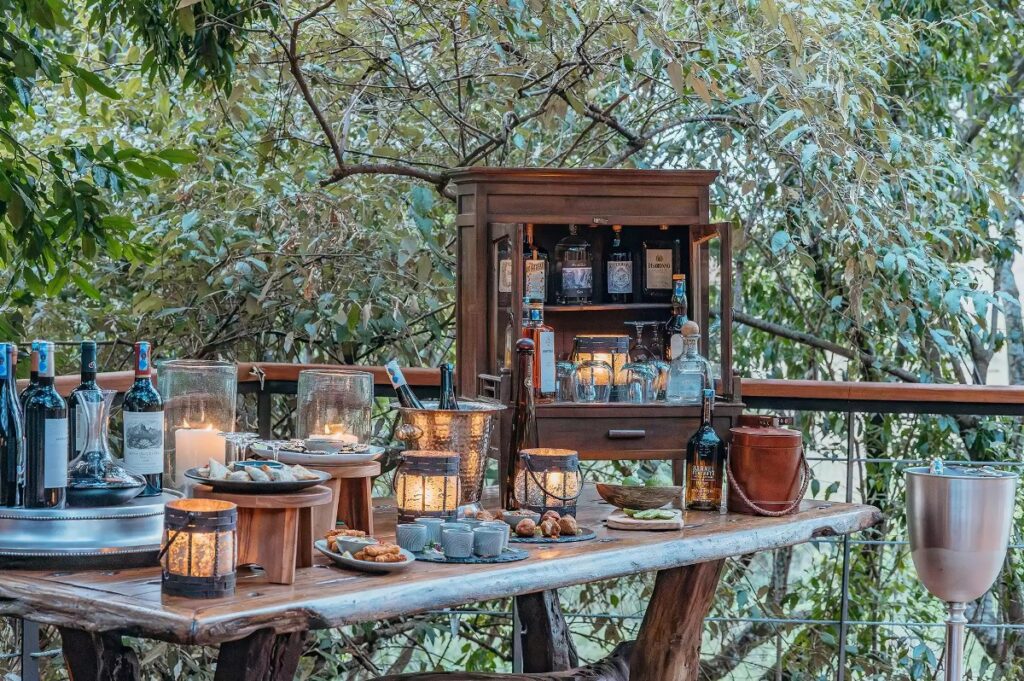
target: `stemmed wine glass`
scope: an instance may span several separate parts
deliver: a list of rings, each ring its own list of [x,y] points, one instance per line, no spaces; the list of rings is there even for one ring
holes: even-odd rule
[[[259,439],[258,434],[250,432],[219,432],[218,435],[231,445],[231,449],[226,456],[226,463],[245,460],[250,445]]]

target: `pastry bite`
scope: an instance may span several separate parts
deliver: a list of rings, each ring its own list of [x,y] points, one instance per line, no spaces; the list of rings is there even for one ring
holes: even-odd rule
[[[516,535],[520,537],[526,538],[535,536],[537,525],[533,520],[527,518],[522,520],[516,525],[515,530]]]

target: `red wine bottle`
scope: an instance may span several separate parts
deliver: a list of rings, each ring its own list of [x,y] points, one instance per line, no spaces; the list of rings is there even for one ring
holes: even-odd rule
[[[29,396],[25,409],[26,460],[24,506],[34,508],[62,508],[65,504],[68,464],[67,458],[69,434],[67,404],[54,388],[54,343],[41,340],[37,346],[38,368],[38,387]]]
[[[385,367],[392,385],[396,393],[400,405],[405,408],[420,409],[424,408],[422,404],[408,384],[402,372],[397,360],[393,359],[386,363]]]
[[[535,345],[532,340],[523,338],[517,341],[515,350],[517,355],[516,369],[513,379],[513,391],[512,398],[513,410],[509,444],[504,462],[504,487],[502,491],[502,507],[506,510],[514,510],[519,506],[515,500],[514,486],[519,453],[522,449],[533,448],[538,446],[533,384],[533,373]]]
[[[21,506],[22,500],[22,478],[25,462],[25,447],[20,402],[17,395],[15,371],[17,354],[17,345],[9,343],[0,343],[0,506],[11,507]]]
[[[31,344],[29,382],[20,395],[19,399],[23,414],[29,397],[38,387],[38,369],[39,365],[38,352],[38,348],[40,341],[34,339]]]
[[[96,381],[97,371],[97,347],[95,342],[87,340],[80,343],[80,383],[67,398],[69,417],[69,461],[77,457],[85,447],[88,434],[84,411],[79,411],[77,393],[90,390],[90,396],[95,394],[100,388]]]
[[[140,496],[155,496],[162,493],[162,477],[164,469],[164,411],[162,399],[152,383],[151,348],[149,341],[135,342],[135,381],[123,399],[123,453],[125,468],[145,478],[146,486]]]
[[[439,367],[441,372],[440,383],[440,396],[438,406],[438,410],[458,410],[459,407],[454,388],[454,366],[450,363],[444,363]]]

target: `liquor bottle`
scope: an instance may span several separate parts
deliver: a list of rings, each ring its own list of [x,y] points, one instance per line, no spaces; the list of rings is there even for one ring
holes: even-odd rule
[[[526,298],[523,305],[529,312],[523,330],[522,337],[532,340],[534,345],[534,356],[532,378],[535,399],[539,402],[549,402],[554,400],[556,388],[555,370],[556,366],[555,347],[555,336],[554,331],[551,327],[544,324],[542,302]]]
[[[439,366],[441,372],[440,385],[440,396],[437,409],[441,410],[458,410],[459,408],[455,392],[454,383],[454,366],[450,363],[445,363]]]
[[[424,408],[422,404],[408,384],[402,372],[396,359],[392,359],[384,365],[392,385],[397,395],[398,400],[401,406],[407,408],[420,409]]]
[[[622,245],[622,225],[612,225],[613,232],[612,241],[606,257],[606,285],[607,301],[614,303],[628,303],[632,301],[633,293],[633,255],[630,249]]]
[[[675,274],[671,277],[673,282],[672,309],[670,317],[664,328],[662,342],[663,357],[670,362],[681,353],[683,344],[681,332],[688,319],[688,308],[685,275],[681,274]]]
[[[526,337],[516,342],[517,363],[513,381],[512,403],[513,409],[508,450],[504,462],[504,487],[502,491],[502,508],[506,510],[514,510],[519,506],[515,500],[514,488],[519,452],[524,449],[538,447],[538,441],[532,379],[534,360],[534,342]]]
[[[80,383],[68,397],[69,437],[69,461],[77,457],[85,446],[88,433],[84,413],[77,408],[78,402],[76,394],[85,391],[93,391],[89,394],[95,394],[99,387],[96,381],[97,371],[97,347],[95,341],[82,341],[80,345]]]
[[[21,408],[17,393],[15,371],[17,352],[17,345],[9,343],[0,343],[0,506],[9,507],[21,506],[22,500],[23,475],[25,460],[25,447]]]
[[[714,388],[713,370],[709,361],[699,354],[698,347],[700,336],[699,326],[694,321],[687,321],[682,327],[680,336],[682,345],[681,352],[671,361],[666,389],[666,402],[697,405],[702,403],[704,389]]]
[[[547,284],[549,260],[547,251],[534,242],[534,224],[527,224],[525,237],[523,258],[524,264],[523,292],[524,296],[543,302],[547,302]]]
[[[593,276],[591,247],[587,239],[579,235],[577,225],[570,225],[570,233],[556,244],[555,254],[556,260],[556,301],[560,304],[590,304],[592,299],[592,286]]]
[[[724,460],[725,456],[724,445],[712,427],[712,413],[714,398],[714,391],[706,388],[703,393],[702,406],[702,421],[700,427],[687,443],[685,469],[685,492],[686,508],[693,510],[717,510],[721,507]]]
[[[31,344],[29,383],[22,392],[19,397],[20,405],[24,414],[26,404],[28,399],[31,395],[38,387],[39,383],[38,379],[39,365],[38,348],[40,341],[34,339]]]
[[[678,239],[673,240],[668,237],[668,225],[660,225],[661,236],[655,239],[647,239],[642,243],[643,261],[642,269],[643,277],[643,299],[647,302],[666,302],[670,300],[673,290],[672,275],[677,271],[680,258],[680,243]]]
[[[54,346],[52,342],[39,341],[37,346],[38,366],[38,387],[29,397],[24,411],[25,419],[26,455],[24,505],[31,508],[55,507],[60,508],[64,507],[67,482],[68,463],[67,458],[69,433],[68,428],[68,412],[66,403],[54,388]]]
[[[152,383],[151,346],[146,340],[135,343],[134,383],[125,395],[123,402],[123,449],[124,466],[131,472],[142,476],[146,482],[146,486],[140,496],[156,496],[162,493],[162,479],[164,468],[164,411],[162,399]]]

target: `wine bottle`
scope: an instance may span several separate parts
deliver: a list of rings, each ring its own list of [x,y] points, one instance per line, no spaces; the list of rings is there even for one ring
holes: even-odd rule
[[[67,458],[69,433],[67,404],[54,387],[54,346],[52,342],[39,341],[37,346],[38,368],[38,388],[29,396],[25,409],[26,458],[24,503],[25,507],[40,508],[49,507],[60,508],[64,507],[67,482],[68,463]]]
[[[37,388],[39,383],[38,378],[39,367],[38,348],[40,341],[34,339],[31,344],[29,382],[19,397],[20,404],[23,415],[28,399]]]
[[[685,467],[685,492],[686,508],[694,510],[718,510],[721,505],[722,495],[723,470],[725,457],[724,444],[715,432],[711,422],[714,398],[714,389],[705,389],[703,393],[702,406],[702,423],[687,443]]]
[[[424,407],[407,382],[396,359],[392,359],[384,365],[399,402],[402,407],[416,409],[423,409]]]
[[[515,500],[514,486],[518,459],[520,450],[538,447],[538,437],[533,390],[534,342],[526,337],[516,342],[516,369],[513,379],[513,393],[512,398],[513,410],[509,444],[504,462],[504,487],[502,491],[502,507],[506,510],[514,510],[519,506]]]
[[[454,386],[454,366],[450,363],[444,363],[439,367],[441,372],[440,385],[440,398],[438,404],[438,410],[457,410],[459,409]]]
[[[25,446],[20,403],[17,395],[15,371],[17,352],[17,345],[9,343],[0,343],[0,506],[9,507],[21,506],[22,500],[22,477],[25,461]]]
[[[633,259],[632,252],[629,248],[622,245],[622,225],[612,225],[613,234],[612,242],[606,257],[606,283],[607,301],[614,303],[628,303],[632,301],[633,287]]]
[[[556,389],[556,380],[555,333],[553,328],[544,324],[543,313],[543,304],[539,301],[526,298],[524,302],[524,307],[527,311],[527,317],[523,330],[522,337],[532,340],[534,344],[534,359],[532,380],[536,402],[549,402],[554,400]]]
[[[666,361],[672,361],[683,352],[683,345],[682,330],[688,319],[688,308],[685,275],[676,273],[672,278],[673,282],[672,309],[671,315],[664,328],[662,340],[662,355]]]
[[[142,476],[146,482],[146,486],[140,496],[155,496],[162,493],[162,477],[164,469],[164,412],[162,399],[152,383],[151,346],[148,341],[139,341],[134,345],[135,357],[134,365],[135,379],[133,385],[125,395],[123,403],[123,454],[125,467],[132,472]]]
[[[69,461],[77,457],[85,446],[88,435],[84,412],[78,409],[78,400],[75,394],[85,391],[90,391],[90,396],[100,389],[96,381],[97,371],[97,347],[95,341],[81,341],[80,348],[80,383],[68,397],[69,437]]]

